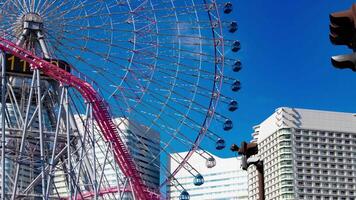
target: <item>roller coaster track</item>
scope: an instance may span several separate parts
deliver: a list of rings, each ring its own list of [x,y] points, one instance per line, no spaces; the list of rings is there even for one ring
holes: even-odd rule
[[[158,194],[155,195],[149,192],[147,188],[143,183],[130,154],[119,136],[118,131],[110,116],[106,102],[90,84],[66,71],[34,55],[29,51],[20,47],[13,43],[1,37],[0,38],[0,49],[5,52],[7,52],[29,63],[33,69],[38,69],[46,75],[63,84],[74,88],[81,94],[86,101],[92,104],[93,108],[94,117],[105,139],[112,143],[116,162],[117,162],[125,176],[131,180],[135,196],[137,200],[152,200],[159,199]],[[100,193],[107,193],[107,191],[97,192]]]

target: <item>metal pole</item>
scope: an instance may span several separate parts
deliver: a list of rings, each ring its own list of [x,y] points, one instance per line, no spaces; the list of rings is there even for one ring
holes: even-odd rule
[[[106,150],[105,155],[104,162],[102,164],[101,170],[102,170],[99,180],[98,187],[98,191],[101,186],[103,178],[104,178],[105,168],[108,158],[108,154],[110,149],[110,145],[108,145]]]
[[[31,81],[31,86],[29,95],[28,102],[25,115],[25,120],[23,125],[22,136],[21,141],[19,154],[18,159],[18,161],[16,165],[16,171],[13,186],[13,188],[11,200],[15,200],[16,198],[17,189],[18,183],[18,179],[20,171],[20,163],[19,163],[21,160],[25,145],[25,139],[27,132],[27,128],[30,111],[32,96],[33,95],[34,83],[36,78],[36,74],[34,71]]]
[[[40,45],[41,49],[43,53],[44,58],[50,59],[48,58],[50,58],[47,46],[44,40],[44,36],[42,32],[43,31],[37,31],[37,39]]]
[[[135,193],[132,191],[134,191],[133,186],[131,180],[131,178],[128,178],[130,186],[132,192],[131,192],[133,199],[134,200],[136,200]]]
[[[5,96],[6,84],[6,80],[5,57],[4,52],[1,52],[1,58],[0,56],[1,62],[1,66],[2,70],[1,77],[2,78],[1,83],[1,116],[2,136],[2,149],[1,156],[2,160],[1,161],[2,166],[2,170],[1,179],[2,177],[1,186],[1,199],[4,200],[5,200],[5,164],[6,160],[5,155],[5,147],[6,143],[5,132],[5,109],[6,101]]]
[[[72,179],[71,175],[72,171],[71,164],[71,150],[70,146],[71,142],[70,137],[71,132],[70,131],[70,125],[69,114],[70,116],[69,107],[68,90],[68,86],[65,86],[65,95],[66,103],[65,101],[66,115],[66,124],[67,142],[67,159],[68,179],[69,197],[70,195],[69,199],[72,200],[73,197],[72,192]]]
[[[42,195],[43,195],[42,199],[45,200],[46,193],[46,189],[45,184],[46,186],[45,176],[46,178],[45,169],[45,155],[43,134],[43,130],[42,125],[43,127],[42,118],[42,103],[41,96],[40,77],[40,73],[38,69],[36,69],[37,83],[37,89],[38,107],[38,117],[39,123],[40,149],[41,168],[42,174]]]
[[[89,132],[88,128],[90,109],[90,103],[86,104],[85,118],[85,122],[81,122],[83,123],[83,128],[84,132],[81,140],[80,138],[79,140],[81,148],[80,157],[79,155],[80,160],[78,170],[78,174],[79,174],[76,178],[76,184],[79,185],[80,178],[80,174],[82,170],[82,166],[84,161],[83,157],[85,149],[85,145],[87,134],[87,132]],[[76,200],[77,199],[78,187],[76,187],[74,192],[74,196]],[[78,130],[80,136],[80,130]],[[85,177],[82,178],[85,179]],[[84,168],[83,171],[85,170]],[[80,121],[79,123],[81,123]],[[85,169],[85,166],[84,167]]]
[[[61,93],[59,104],[59,108],[57,118],[57,122],[56,126],[55,133],[52,150],[52,156],[51,156],[49,172],[48,176],[46,192],[46,198],[48,198],[50,191],[51,188],[50,187],[52,180],[54,176],[53,170],[55,157],[56,153],[57,144],[58,138],[58,133],[59,133],[62,111],[64,95],[64,88],[62,88]]]
[[[93,176],[94,176],[93,180],[94,198],[96,200],[98,199],[97,177],[96,170],[96,153],[95,149],[96,143],[96,136],[94,130],[94,125],[93,110],[93,106],[91,102],[90,104],[90,119],[91,125],[92,139],[93,157]]]
[[[121,199],[122,199],[122,198],[123,194],[122,196],[120,188],[119,175],[119,169],[117,165],[117,163],[114,159],[114,166],[116,178],[116,185],[118,189],[118,198]],[[110,142],[110,146],[112,157],[114,157],[115,152],[114,152],[112,143],[113,142],[109,141]]]
[[[22,45],[24,42],[29,33],[29,29],[25,28],[27,29],[24,29],[19,39],[17,40],[16,45],[18,46],[22,46]]]
[[[259,200],[265,200],[264,182],[264,173],[263,169],[264,169],[263,165],[263,161],[260,161],[255,165],[258,173],[258,190]]]

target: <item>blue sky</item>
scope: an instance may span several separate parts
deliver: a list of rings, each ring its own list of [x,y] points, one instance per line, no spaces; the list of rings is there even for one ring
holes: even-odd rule
[[[241,80],[243,88],[236,97],[241,105],[236,116],[234,130],[225,136],[229,147],[234,140],[238,144],[243,140],[250,140],[253,126],[261,122],[278,108],[283,106],[301,108],[326,110],[346,112],[356,112],[356,74],[349,70],[340,70],[333,67],[330,62],[330,56],[340,54],[352,53],[349,49],[332,45],[329,40],[329,13],[341,10],[349,9],[354,1],[348,0],[303,0],[291,1],[279,0],[269,1],[262,0],[246,1],[235,1],[233,14],[229,16],[238,21],[239,25],[238,33],[230,36],[241,41],[242,48],[238,55],[243,64],[243,70],[236,76]],[[224,152],[219,152],[224,156],[233,156],[227,148]]]

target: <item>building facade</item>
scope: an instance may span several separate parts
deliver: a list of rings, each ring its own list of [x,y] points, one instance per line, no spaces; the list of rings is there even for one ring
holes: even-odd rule
[[[288,108],[278,108],[276,112],[260,124],[254,127],[253,140],[258,143],[259,149],[258,157],[263,160],[264,166],[265,198],[271,200],[296,200],[356,200],[356,116],[351,113],[346,113]],[[249,169],[249,199],[254,200],[258,199],[258,185],[257,172],[252,165]]]
[[[205,159],[196,153],[189,159],[189,163],[192,163],[193,167],[204,177],[204,183],[199,186],[193,185],[194,177],[190,173],[183,169],[179,171],[175,178],[184,188],[190,194],[190,200],[247,200],[248,196],[247,173],[240,168],[241,163],[241,159],[236,157],[228,158],[221,158],[213,155],[216,162],[216,166],[212,168],[207,168]],[[178,200],[182,190],[172,186],[168,186],[167,191],[169,199],[174,200]],[[178,164],[172,159],[168,159],[170,172],[174,171]],[[182,156],[186,155],[187,152],[177,153]],[[177,154],[172,154],[173,158]]]
[[[137,165],[137,168],[141,176],[144,183],[150,190],[154,191],[159,192],[160,180],[160,159],[159,155],[160,151],[160,134],[154,130],[147,127],[134,121],[123,118],[115,118],[115,124],[119,125],[120,132],[120,136],[123,141],[127,146],[130,152],[132,157]],[[116,175],[116,173],[111,167],[111,170],[105,172],[107,177],[110,177],[110,172],[112,175]]]
[[[128,119],[122,118],[113,119],[119,130],[119,134],[121,139],[127,147],[136,164],[137,169],[141,176],[143,183],[152,191],[158,193],[160,184],[160,157],[158,156],[160,151],[160,134],[152,129],[148,129],[148,127]],[[91,148],[89,154],[94,154],[96,166],[95,165],[97,179],[99,180],[102,173],[102,183],[101,188],[114,188],[121,187],[132,188],[128,181],[126,181],[125,177],[117,164],[111,151],[107,152],[108,144],[99,132],[95,131],[95,154]],[[68,196],[68,187],[66,184],[64,171],[58,170],[55,180],[57,192],[64,197]],[[125,192],[122,194],[117,193],[115,194],[109,194],[101,196],[100,199],[108,199],[135,200],[130,192]],[[83,135],[84,127],[79,116],[75,116],[75,120],[77,123],[78,130]],[[81,184],[86,185],[91,184],[82,177]],[[94,158],[93,156],[89,156],[91,161],[90,165],[93,165],[92,161]],[[94,169],[92,166],[89,168]]]
[[[160,184],[160,160],[159,156],[156,158],[157,155],[159,155],[160,148],[160,134],[152,129],[149,129],[145,126],[134,121],[123,118],[116,118],[114,120],[119,129],[119,134],[122,140],[126,145],[131,154],[132,157],[137,165],[136,166],[140,174],[144,184],[152,191],[154,191],[158,193]],[[116,186],[118,182],[116,182],[120,179],[122,180],[123,175],[117,165],[116,169],[111,166],[113,165],[105,165],[104,171],[104,175],[106,179],[107,184],[111,186]],[[102,151],[96,153],[97,158],[99,163],[105,163],[105,153]],[[118,194],[116,197],[117,199],[130,200],[134,200],[131,193],[126,193],[120,199]],[[106,147],[104,140],[98,140],[97,144],[100,148],[105,149]],[[109,163],[115,163],[114,157],[110,156],[107,161]],[[109,196],[103,196],[103,199],[113,199]]]

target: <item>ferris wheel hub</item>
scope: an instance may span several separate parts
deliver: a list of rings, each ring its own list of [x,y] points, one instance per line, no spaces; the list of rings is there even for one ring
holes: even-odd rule
[[[25,14],[18,20],[14,30],[16,35],[18,36],[18,39],[16,43],[17,45],[21,46],[25,43],[27,43],[27,49],[30,49],[34,47],[34,44],[38,42],[44,58],[49,58],[49,54],[48,49],[46,43],[44,39],[44,33],[43,35],[44,29],[43,22],[44,22],[43,18],[37,13],[33,12],[29,12]]]
[[[23,29],[29,29],[34,31],[38,31],[43,29],[43,20],[41,16],[39,14],[35,13],[28,13],[22,16]]]

